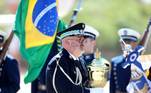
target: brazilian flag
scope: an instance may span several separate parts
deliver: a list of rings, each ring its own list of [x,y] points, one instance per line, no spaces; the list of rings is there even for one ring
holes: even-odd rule
[[[31,82],[36,79],[40,72],[46,60],[48,55],[51,50],[52,45],[56,36],[56,29],[58,25],[58,18],[57,5],[56,0],[21,0],[20,5],[19,3],[18,9],[16,15],[16,17],[14,29],[15,33],[18,37],[20,40],[20,51],[23,58],[27,61],[28,65],[28,70],[24,79],[24,82],[27,83]]]

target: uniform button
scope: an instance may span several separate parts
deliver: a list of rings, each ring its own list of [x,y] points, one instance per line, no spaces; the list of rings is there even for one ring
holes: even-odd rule
[[[118,85],[116,85],[116,89],[118,89]]]
[[[118,83],[116,80],[115,82],[116,86]]]
[[[117,77],[114,77],[115,80],[117,80]]]
[[[114,64],[114,67],[118,66],[116,65],[118,64]]]
[[[70,54],[69,58],[72,59],[72,56]]]
[[[76,71],[74,71],[74,74],[76,74]]]
[[[116,70],[116,67],[114,67],[113,70]]]
[[[42,84],[40,84],[39,86],[38,84],[38,89],[42,91],[45,91],[46,90],[46,86]]]
[[[113,75],[117,75],[116,71],[115,73],[114,71]]]
[[[0,68],[0,71],[2,71],[2,68]]]

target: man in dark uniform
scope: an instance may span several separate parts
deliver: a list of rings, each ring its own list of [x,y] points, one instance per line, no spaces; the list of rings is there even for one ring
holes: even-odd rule
[[[46,80],[45,82],[46,76],[45,78],[46,74],[46,68],[48,63],[53,56],[54,58],[54,54],[55,55],[59,52],[59,48],[60,46],[58,41],[57,43],[57,37],[54,42],[51,50],[45,63],[41,71],[39,77],[38,75],[37,79],[32,82],[31,87],[31,93],[46,93]],[[61,20],[59,20],[57,31],[58,29],[58,32],[60,32],[66,28],[67,28],[65,23]]]
[[[129,53],[130,51],[131,50],[135,48],[137,44],[138,38],[139,40],[140,35],[139,33],[131,29],[127,28],[123,28],[119,30],[118,33],[121,39],[121,45],[123,52],[123,54],[119,56],[112,58],[111,63],[112,68],[111,66],[110,84],[110,93],[127,93],[126,88],[130,80],[131,74],[131,70],[129,65],[125,70],[122,65],[125,61],[125,59]]]
[[[17,59],[16,61],[12,56],[8,55],[6,55],[4,59],[0,65],[0,93],[17,93],[17,92],[20,88],[20,76],[19,71]],[[6,33],[5,33],[1,31],[0,32],[0,54],[3,48],[3,45],[7,38]]]
[[[78,57],[84,52],[83,49],[83,42],[85,38],[84,35],[86,26],[84,23],[80,23],[78,24],[73,26],[69,28],[58,34],[59,35],[62,42],[62,44],[63,48],[61,52],[56,55],[56,56],[52,58],[47,67],[46,73],[47,93],[100,93],[101,91],[101,89],[89,89],[84,86],[85,81],[82,77],[86,74],[84,72],[83,74],[82,67],[81,62],[80,62]],[[88,34],[90,34],[89,32]]]

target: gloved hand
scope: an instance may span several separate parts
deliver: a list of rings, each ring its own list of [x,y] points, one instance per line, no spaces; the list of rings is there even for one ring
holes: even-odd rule
[[[90,88],[90,93],[103,93],[103,88]]]
[[[132,80],[136,80],[140,78],[143,74],[144,73],[133,64],[131,64],[131,78]]]
[[[125,51],[132,52],[132,46],[130,44],[126,44],[125,47]]]
[[[124,55],[126,56],[130,54],[133,50],[132,51],[132,46],[129,44],[125,44],[124,48],[123,49]]]
[[[126,88],[127,92],[128,93],[134,93],[134,88],[133,83],[129,83]]]

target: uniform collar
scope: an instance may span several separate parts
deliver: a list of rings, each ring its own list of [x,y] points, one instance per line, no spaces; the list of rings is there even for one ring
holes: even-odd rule
[[[73,54],[69,53],[70,55],[74,60],[78,60],[78,58],[76,58]]]
[[[68,56],[70,58],[74,60],[78,60],[78,58],[77,58],[72,54],[65,49],[63,47],[63,51],[62,52],[64,56]]]

